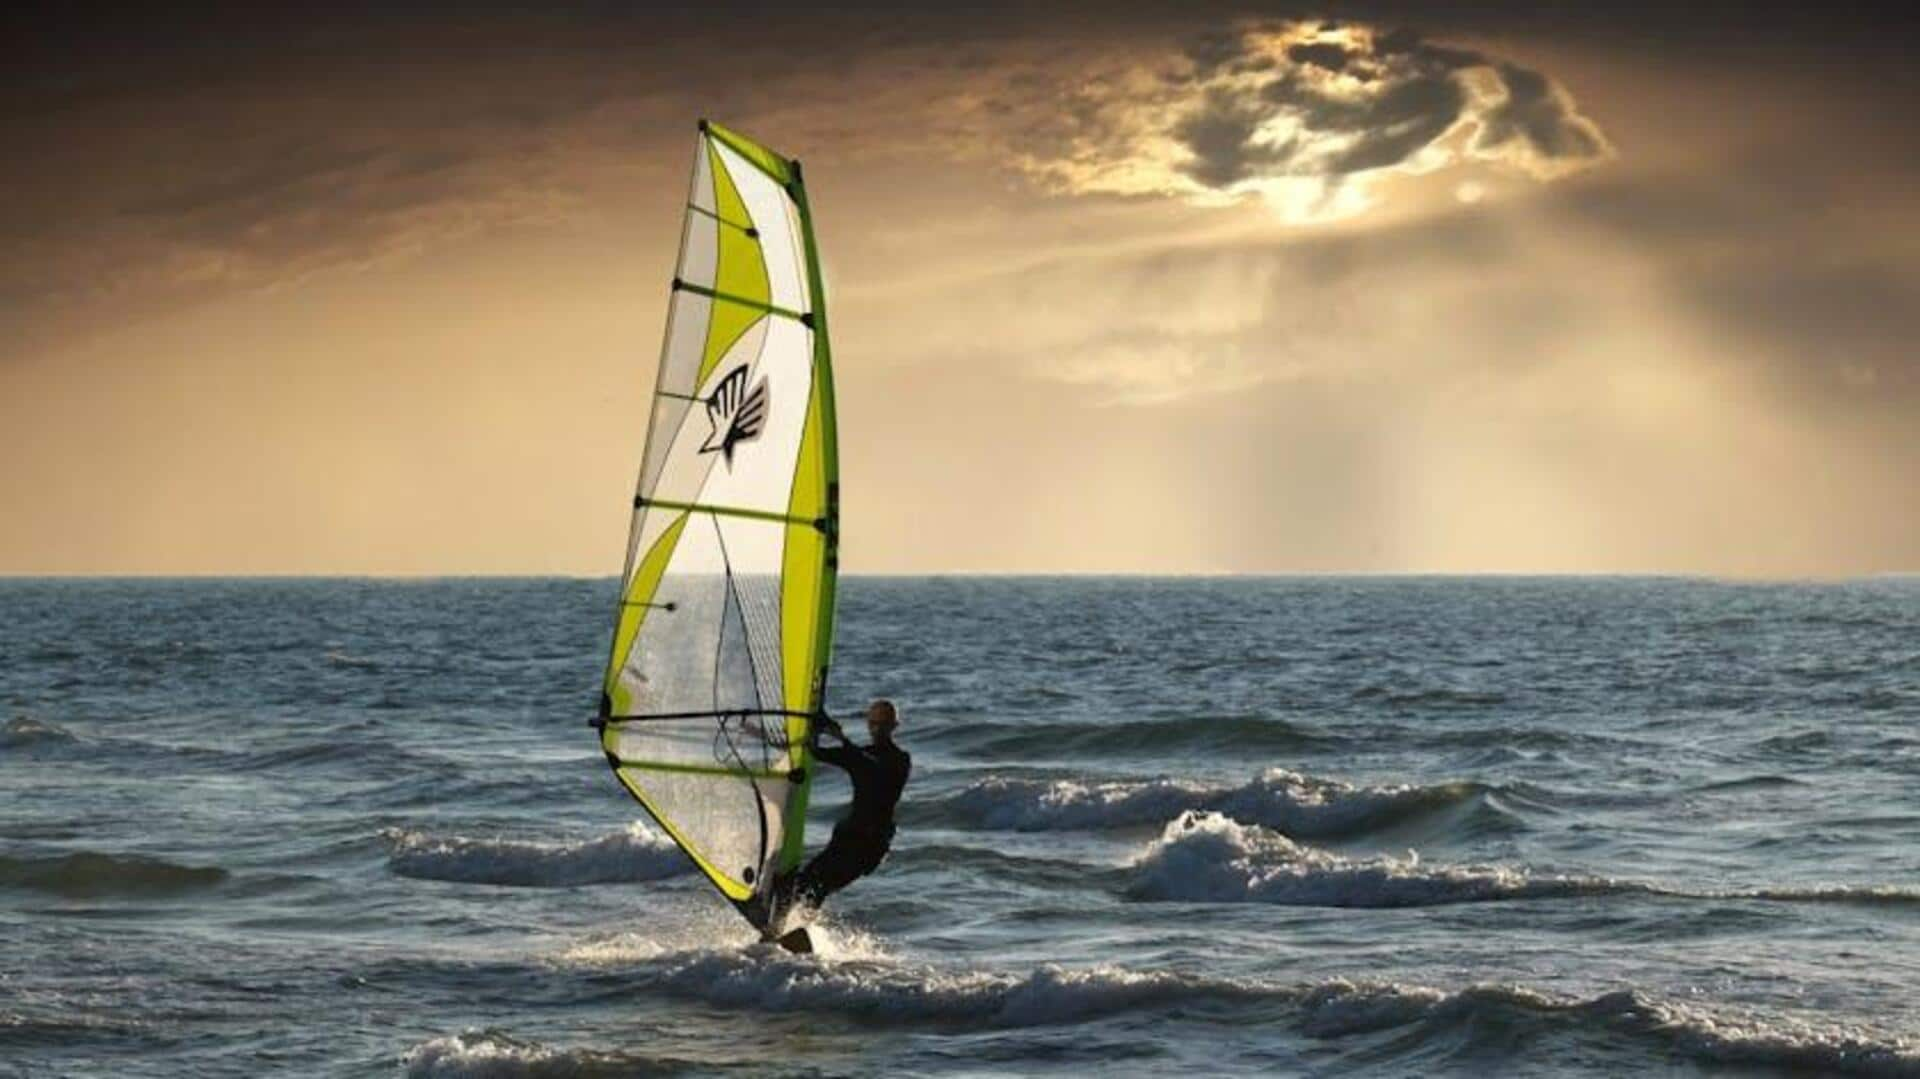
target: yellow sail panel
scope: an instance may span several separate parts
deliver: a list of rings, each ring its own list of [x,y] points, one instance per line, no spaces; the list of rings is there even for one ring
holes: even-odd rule
[[[783,576],[783,632],[785,681],[782,695],[789,709],[807,711],[813,694],[812,677],[817,666],[815,650],[818,646],[818,614],[825,577],[827,534],[808,525],[789,524]],[[825,463],[821,451],[820,394],[812,399],[796,462],[788,512],[795,521],[825,520],[827,512]]]
[[[716,302],[698,377],[703,381],[745,331],[765,316],[771,301],[767,269],[758,230],[742,199],[719,149],[709,143],[707,151],[715,184],[715,219],[710,226],[717,238],[717,263],[711,280]]]
[[[811,776],[806,741],[822,703],[830,642],[837,528],[831,387],[817,268],[797,165],[734,132],[703,124],[648,427],[610,661],[603,686],[601,746],[622,784],[723,894],[748,910],[760,912],[773,877],[798,859]]]
[[[705,126],[706,132],[715,140],[745,157],[775,182],[784,186],[792,180],[794,172],[792,163],[751,139],[720,124],[709,122]]]

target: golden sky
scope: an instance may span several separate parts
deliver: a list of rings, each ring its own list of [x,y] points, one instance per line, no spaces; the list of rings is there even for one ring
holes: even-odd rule
[[[303,23],[229,10],[97,24],[23,16],[8,32],[32,59],[6,75],[0,266],[0,574],[617,574],[697,118],[711,115],[805,162],[828,278],[842,430],[843,566],[847,572],[1651,572],[1820,576],[1920,570],[1920,134],[1905,109],[1916,77],[1864,27],[1829,29],[1816,43],[1778,12],[1729,29],[1712,12],[1657,25],[1493,3],[1456,17],[1390,5],[1200,5],[1108,6],[1102,19],[1001,9],[914,19],[883,8],[785,20],[767,6],[658,17],[477,7],[457,18],[353,5]]]

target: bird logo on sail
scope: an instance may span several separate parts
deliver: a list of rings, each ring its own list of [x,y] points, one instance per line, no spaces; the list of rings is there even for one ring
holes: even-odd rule
[[[730,468],[735,446],[739,443],[757,438],[764,427],[767,411],[767,381],[764,376],[748,390],[748,368],[744,364],[725,376],[705,401],[712,432],[698,452],[703,453],[720,452]]]

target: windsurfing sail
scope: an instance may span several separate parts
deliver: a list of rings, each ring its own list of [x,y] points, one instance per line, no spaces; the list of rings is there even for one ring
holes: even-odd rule
[[[619,781],[716,887],[754,922],[765,925],[773,881],[800,861],[812,772],[808,735],[823,707],[833,625],[838,524],[835,412],[820,268],[799,164],[717,124],[702,120],[631,525],[621,596],[597,719],[602,748]]]

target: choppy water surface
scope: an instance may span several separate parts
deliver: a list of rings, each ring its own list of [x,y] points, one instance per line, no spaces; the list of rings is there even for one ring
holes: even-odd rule
[[[636,816],[587,729],[615,587],[578,581],[0,581],[0,1075],[617,1075],[638,1072],[1262,1072],[1680,1074],[1726,1069],[1920,1075],[1920,580],[1774,585],[1636,579],[852,580],[844,582],[833,696],[843,711],[878,693],[900,698],[916,767],[893,859],[840,898],[818,958],[770,953]],[[816,824],[830,821],[844,786],[828,780]]]

